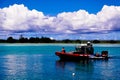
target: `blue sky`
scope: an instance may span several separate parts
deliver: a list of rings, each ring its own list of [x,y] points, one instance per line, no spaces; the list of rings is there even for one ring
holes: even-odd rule
[[[56,0],[0,0],[1,6],[0,4],[0,8],[8,7],[9,5],[18,4],[23,4],[28,7],[28,8],[32,10],[32,9],[36,9],[36,10],[44,12],[46,15],[57,15],[57,14],[65,11],[66,12],[76,11],[80,9],[83,9],[89,12],[90,13],[96,13],[101,10],[104,5],[109,5],[107,6],[112,5],[118,6],[120,5],[120,1],[118,0],[58,0],[60,1]]]
[[[120,1],[118,0],[58,0],[60,1],[56,0],[0,0],[0,38],[7,38],[8,36],[12,36],[16,38],[19,38],[19,35],[23,34],[23,36],[28,37],[39,37],[44,36],[56,39],[85,39],[89,40],[100,39],[115,39],[119,40],[120,38],[120,28],[119,22],[120,18]]]

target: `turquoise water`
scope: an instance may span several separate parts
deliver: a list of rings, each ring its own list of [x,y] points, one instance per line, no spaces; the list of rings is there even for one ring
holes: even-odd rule
[[[65,47],[66,51],[72,51],[77,44],[0,44],[0,80],[89,80],[119,80],[120,78],[120,44],[104,44],[94,45],[95,51],[96,52],[100,52],[103,50],[108,50],[110,56],[113,56],[113,58],[106,61],[107,60],[92,60],[88,61],[70,62],[63,62],[59,61],[59,59],[55,54],[56,51],[60,51],[62,47]],[[75,75],[71,75],[74,73],[75,73]]]

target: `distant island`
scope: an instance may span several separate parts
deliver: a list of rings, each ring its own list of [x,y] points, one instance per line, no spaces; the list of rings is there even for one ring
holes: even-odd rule
[[[9,37],[5,40],[6,39],[0,39],[0,43],[87,43],[85,42],[90,41],[95,44],[105,43],[109,43],[113,44],[120,43],[120,40],[82,40],[76,39],[78,40],[72,40],[68,39],[60,40],[51,39],[47,37],[40,37],[42,38],[36,37],[30,37],[29,39],[21,36],[19,39],[14,39],[13,37]]]

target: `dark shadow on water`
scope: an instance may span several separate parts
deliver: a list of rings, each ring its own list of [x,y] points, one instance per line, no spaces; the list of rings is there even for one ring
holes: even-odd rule
[[[63,69],[63,70],[67,69],[71,69],[71,68],[76,71],[85,71],[83,70],[90,72],[88,71],[92,71],[94,68],[95,67],[94,64],[101,62],[108,63],[108,60],[81,60],[76,62],[74,61],[65,61],[57,60],[56,63],[56,67],[59,69]]]
[[[74,80],[89,80],[87,79],[91,80],[95,79],[95,80],[99,77],[99,79],[97,80],[101,80],[103,79],[99,76],[104,75],[101,73],[104,72],[105,68],[109,66],[109,60],[81,60],[76,62],[74,61],[63,61],[57,60],[55,66],[56,64],[56,69],[58,70],[60,74],[62,74],[66,75],[65,72],[68,74],[71,74],[72,76],[72,73],[75,73]]]
[[[92,65],[93,63],[91,61],[87,60],[83,60],[75,62],[73,61],[63,61],[60,60],[56,61],[56,67],[58,68],[65,69],[69,69],[78,70],[83,67],[86,68],[91,67],[89,66],[94,66]]]

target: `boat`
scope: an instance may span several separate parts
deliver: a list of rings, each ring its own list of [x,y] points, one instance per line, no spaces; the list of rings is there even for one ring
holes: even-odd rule
[[[67,52],[65,50],[63,46],[62,51],[58,51],[54,53],[61,59],[59,60],[66,60],[75,61],[73,60],[77,61],[82,60],[97,59],[108,59],[109,58],[108,55],[108,51],[101,51],[101,55],[100,53],[94,53],[94,49],[92,45],[92,43],[88,42],[85,44],[80,44],[80,45],[75,47],[75,51]]]

